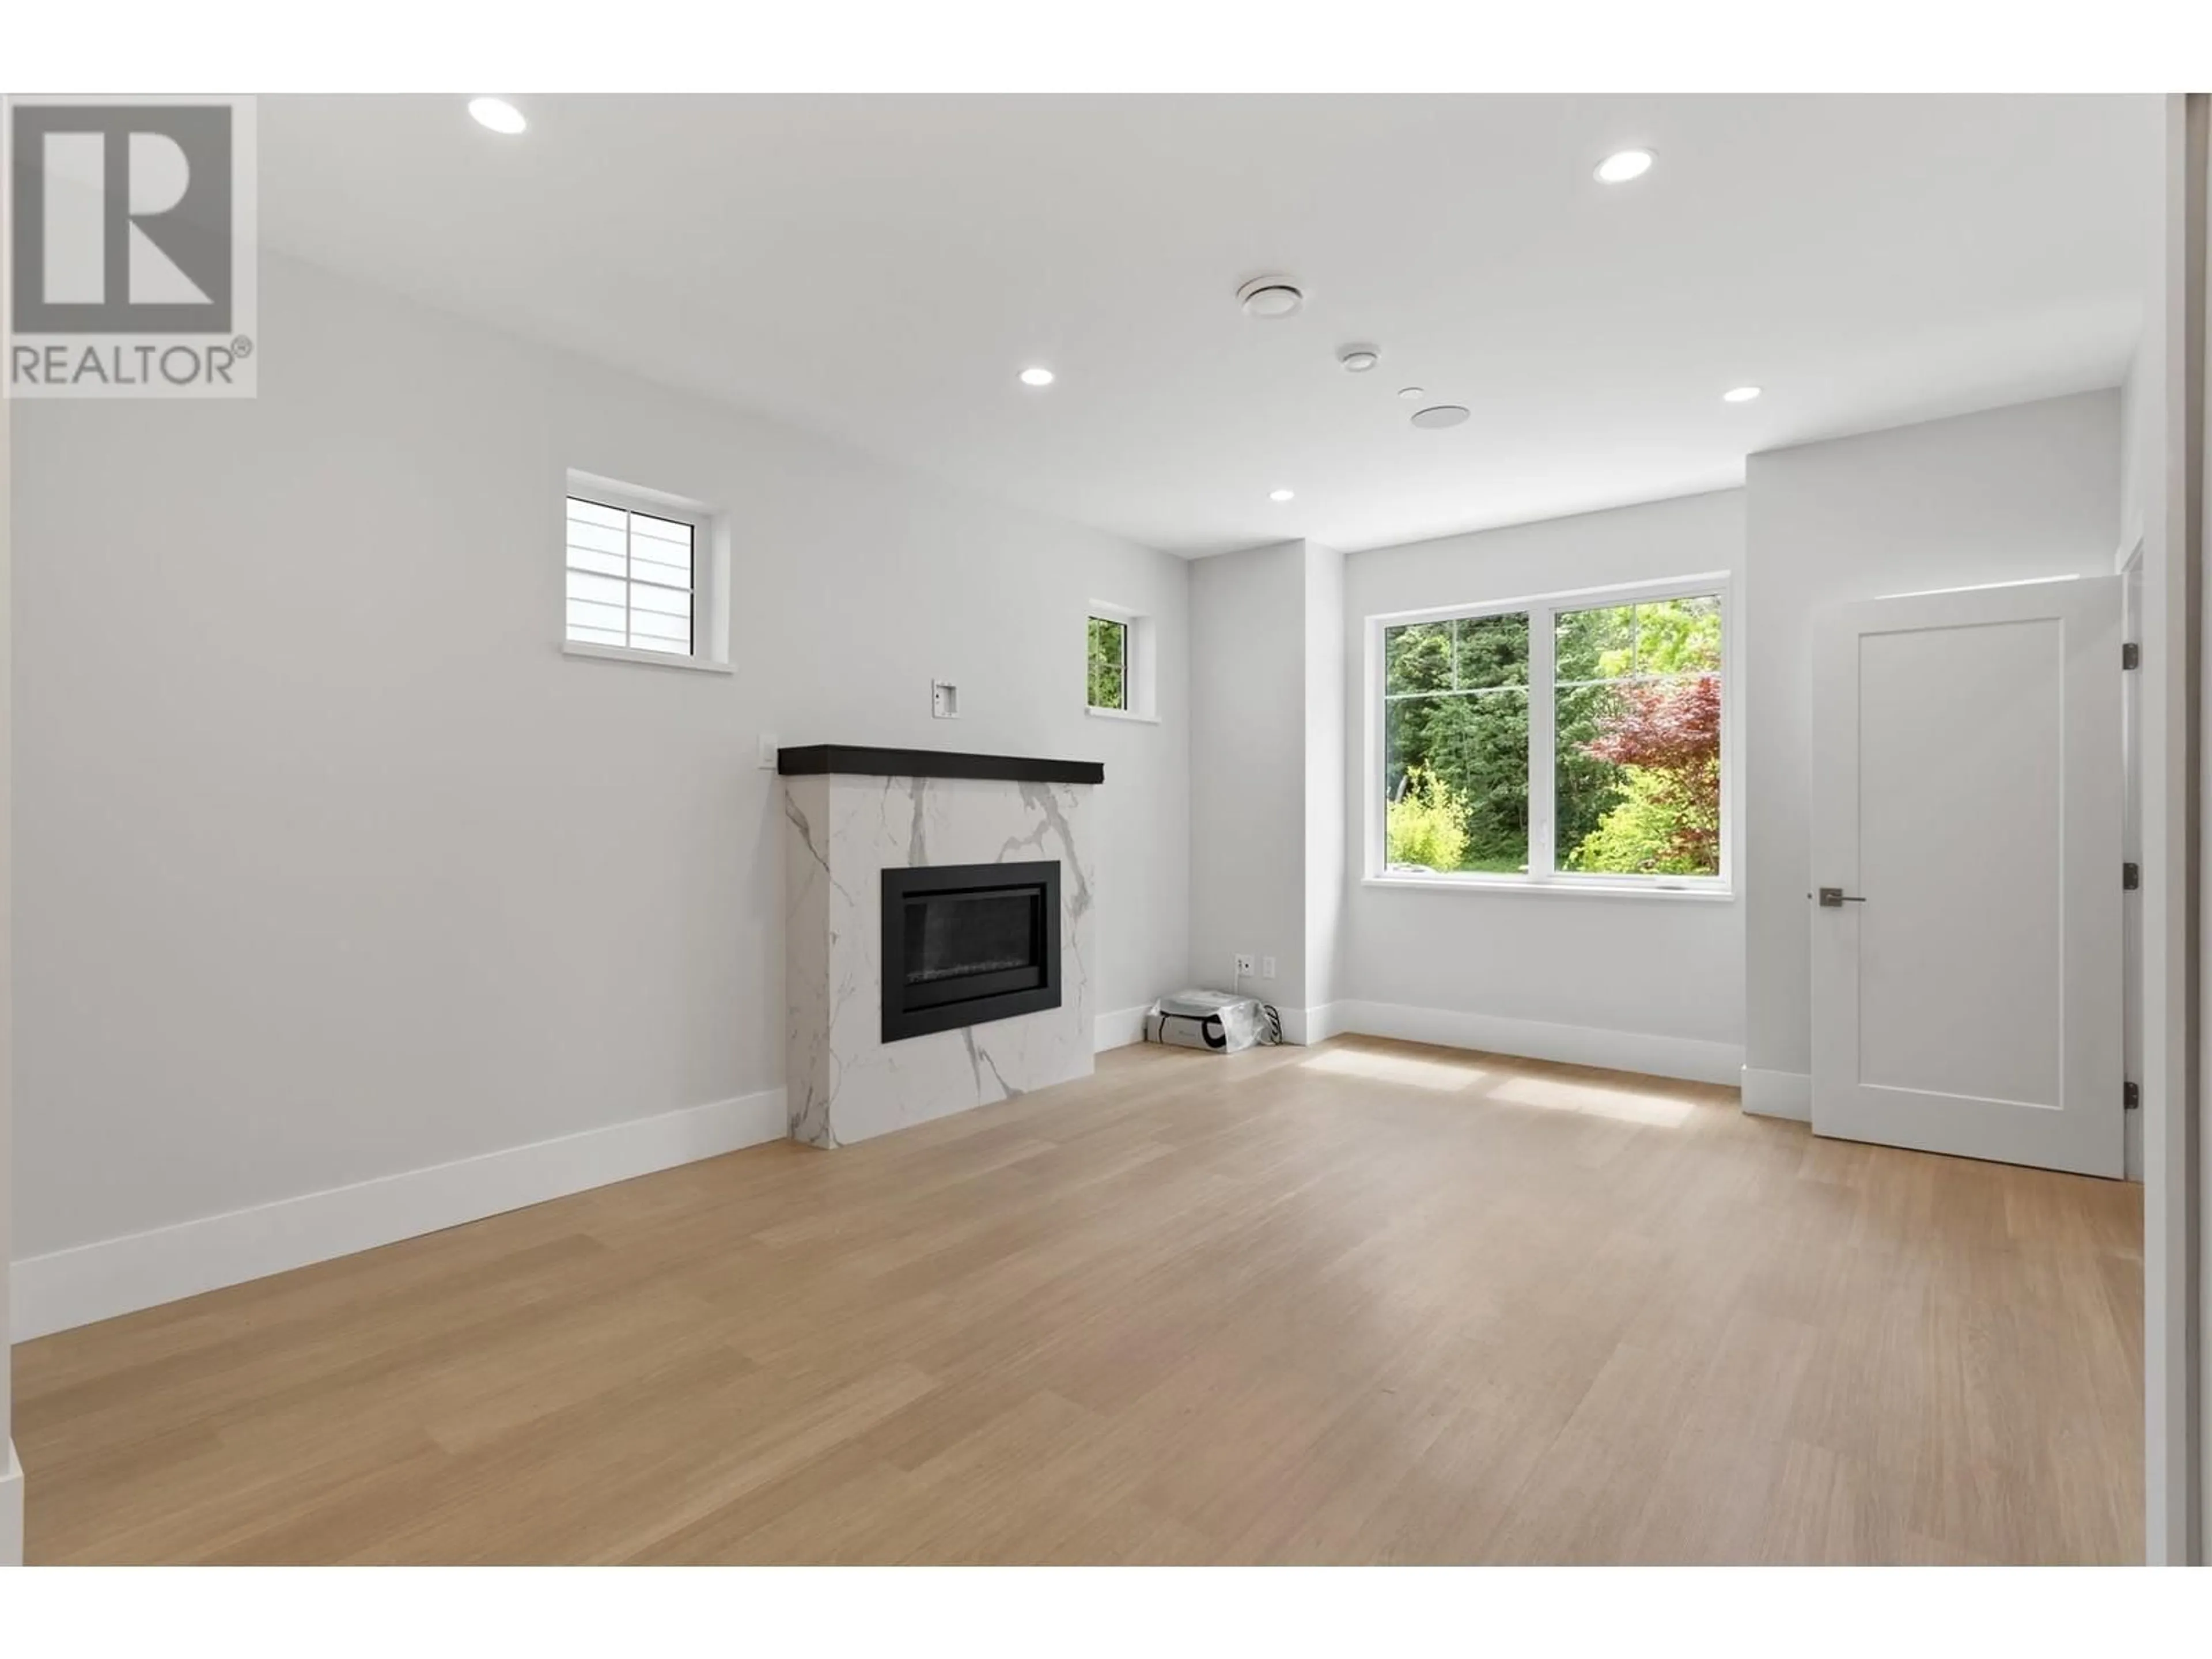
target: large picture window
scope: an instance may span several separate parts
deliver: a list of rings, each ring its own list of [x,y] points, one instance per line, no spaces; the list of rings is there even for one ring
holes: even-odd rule
[[[1381,763],[1372,874],[1389,878],[1718,889],[1725,878],[1723,738],[1725,586],[1715,577],[1667,587],[1557,595],[1473,611],[1376,619]]]

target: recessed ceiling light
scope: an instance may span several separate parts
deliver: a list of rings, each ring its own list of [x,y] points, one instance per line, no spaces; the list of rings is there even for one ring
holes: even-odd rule
[[[1278,503],[1286,502],[1294,499],[1294,491],[1288,489],[1277,489],[1270,492],[1269,500]]]
[[[1595,176],[1602,182],[1617,183],[1630,181],[1641,177],[1652,167],[1655,159],[1653,153],[1645,149],[1628,149],[1608,155],[1595,168]]]
[[[1286,277],[1271,276],[1257,278],[1243,285],[1237,291],[1237,301],[1247,314],[1260,319],[1276,319],[1293,314],[1302,307],[1304,296],[1300,289]]]
[[[507,135],[519,134],[526,130],[527,123],[522,113],[511,104],[499,98],[486,96],[474,99],[468,105],[469,112],[479,124],[494,131]]]
[[[1034,387],[1043,387],[1053,384],[1055,379],[1054,372],[1042,367],[1030,367],[1021,371],[1018,378],[1024,385]]]
[[[1341,367],[1351,373],[1364,373],[1372,368],[1379,359],[1379,349],[1370,345],[1359,344],[1344,347],[1340,352],[1339,361]]]
[[[1755,386],[1741,386],[1727,391],[1722,396],[1723,401],[1733,404],[1747,403],[1756,399],[1761,395],[1762,388]]]
[[[1411,416],[1412,424],[1418,428],[1432,429],[1455,427],[1469,420],[1470,411],[1465,406],[1444,404],[1421,409]]]
[[[1417,400],[1425,396],[1425,388],[1416,386],[1410,386],[1401,388],[1397,394],[1400,398],[1409,401]]]

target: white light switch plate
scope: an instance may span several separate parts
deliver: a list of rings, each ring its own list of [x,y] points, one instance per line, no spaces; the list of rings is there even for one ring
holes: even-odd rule
[[[775,770],[779,763],[779,745],[776,738],[770,735],[763,735],[758,738],[757,765],[761,769]]]

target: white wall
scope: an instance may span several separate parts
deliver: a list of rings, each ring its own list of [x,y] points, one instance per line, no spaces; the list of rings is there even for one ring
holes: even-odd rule
[[[1102,758],[1102,1008],[1137,1005],[1188,965],[1188,567],[1178,559],[952,492],[781,427],[264,256],[262,396],[239,404],[44,403],[16,411],[19,1111],[17,1258],[775,1087],[782,1076],[781,908],[776,779],[755,766],[757,736]],[[571,659],[560,654],[562,480],[569,465],[714,503],[734,520],[733,676]],[[1081,619],[1095,596],[1157,618],[1158,725],[1085,718]],[[963,719],[930,718],[931,677],[960,682]]]
[[[1275,979],[1245,982],[1248,991],[1284,1008],[1305,1006],[1305,544],[1291,542],[1197,561],[1190,568],[1191,740],[1194,762],[1190,782],[1191,902],[1189,978],[1202,986],[1228,988],[1237,952],[1277,958]]]
[[[1216,988],[1231,985],[1237,953],[1254,957],[1256,974],[1243,988],[1279,1008],[1290,1042],[1320,1041],[1339,956],[1345,884],[1340,783],[1346,728],[1340,664],[1344,556],[1314,542],[1295,541],[1203,559],[1193,567],[1191,597],[1193,908],[1191,981]]]
[[[1407,1034],[1572,1055],[1611,1055],[1610,1062],[1733,1077],[1741,1043],[1742,969],[1741,902],[1681,896],[1481,890],[1449,892],[1360,885],[1365,805],[1371,792],[1364,723],[1371,721],[1364,661],[1365,619],[1378,614],[1739,568],[1743,546],[1742,494],[1728,491],[1352,554],[1346,559],[1343,675],[1355,733],[1347,745],[1344,811],[1350,886],[1340,1001],[1364,1006],[1346,1016],[1355,1029],[1385,1027]]]
[[[2123,550],[2157,530],[2156,519],[2164,501],[2165,326],[2155,301],[2148,306],[2144,330],[2120,392],[2120,440],[2122,458],[2118,532],[2118,547]]]
[[[1304,592],[1304,1023],[1308,1040],[1320,1041],[1330,1019],[1325,1010],[1336,1000],[1345,909],[1352,875],[1348,865],[1342,782],[1349,726],[1342,652],[1345,635],[1346,565],[1344,555],[1309,541],[1303,544]]]
[[[2120,394],[2108,390],[1752,456],[1747,465],[1747,556],[1742,595],[1745,732],[1747,1065],[1754,1072],[1802,1078],[1810,1073],[1809,760],[1812,693],[1807,664],[1817,613],[1837,603],[1899,592],[2112,570],[2120,509]]]

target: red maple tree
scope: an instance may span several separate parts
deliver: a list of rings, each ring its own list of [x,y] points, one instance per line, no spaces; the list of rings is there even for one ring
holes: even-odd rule
[[[1673,821],[1668,854],[1699,867],[1717,867],[1720,801],[1720,688],[1717,675],[1704,675],[1686,678],[1620,685],[1594,738],[1583,745],[1586,752],[1615,764],[1637,767],[1649,774],[1652,799],[1670,812]]]

